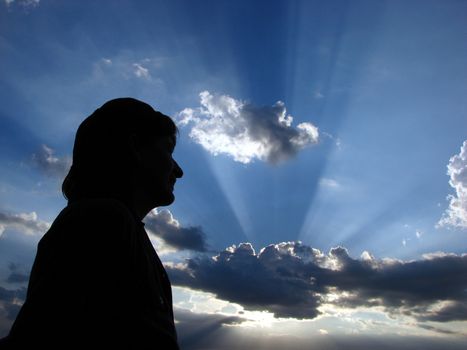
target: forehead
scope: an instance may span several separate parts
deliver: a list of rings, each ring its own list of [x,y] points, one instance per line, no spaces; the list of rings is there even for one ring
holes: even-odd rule
[[[161,137],[157,137],[154,142],[153,145],[162,150],[166,150],[173,151],[175,147],[176,143],[176,140],[174,136],[163,136]]]

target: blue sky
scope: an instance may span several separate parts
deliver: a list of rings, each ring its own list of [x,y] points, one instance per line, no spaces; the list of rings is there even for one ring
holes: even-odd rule
[[[180,136],[175,154],[186,175],[176,185],[176,202],[164,211],[154,212],[148,220],[152,239],[172,277],[182,345],[187,349],[200,349],[214,343],[218,349],[239,339],[258,348],[289,342],[299,348],[319,343],[322,348],[341,348],[344,341],[358,348],[372,348],[378,335],[384,347],[400,335],[407,338],[406,346],[455,346],[467,336],[464,330],[467,317],[466,275],[467,231],[467,64],[467,3],[463,1],[96,1],[8,0],[0,2],[0,231],[0,331],[5,334],[24,293],[24,287],[38,240],[66,203],[58,190],[70,161],[74,134],[80,122],[108,99],[125,96],[142,99],[179,122]],[[228,265],[237,295],[218,286],[219,270]],[[438,290],[436,277],[447,276],[446,285],[458,286],[458,294]],[[304,271],[293,284],[277,272],[281,270]],[[274,282],[275,297],[268,288],[251,289],[250,281]],[[413,286],[403,279],[412,276],[414,281],[424,274],[433,278]],[[370,288],[370,277],[380,281],[377,288]],[[310,310],[305,316],[298,313],[299,308]],[[309,285],[311,276],[321,283]],[[203,333],[206,343],[195,341]],[[254,293],[255,302],[243,296]],[[190,268],[197,280],[188,279]]]

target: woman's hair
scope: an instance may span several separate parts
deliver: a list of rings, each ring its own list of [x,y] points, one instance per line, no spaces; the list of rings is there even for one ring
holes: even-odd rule
[[[76,134],[73,150],[73,162],[71,168],[62,185],[62,191],[65,198],[71,202],[81,198],[94,197],[108,197],[120,199],[124,201],[128,199],[131,181],[132,171],[135,162],[130,143],[132,138],[139,144],[148,144],[162,137],[176,137],[177,127],[170,117],[156,111],[149,105],[141,101],[131,98],[118,98],[107,102],[95,111],[80,124]]]

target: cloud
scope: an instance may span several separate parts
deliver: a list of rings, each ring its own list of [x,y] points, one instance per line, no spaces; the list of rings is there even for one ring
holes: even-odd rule
[[[316,99],[323,99],[325,97],[321,91],[319,90],[315,90],[313,93],[313,97]]]
[[[26,297],[27,288],[23,287],[15,290],[6,289],[0,286],[0,338],[7,335],[10,329],[12,323],[15,319]]]
[[[40,0],[4,0],[5,3],[8,8],[14,4],[16,4],[24,8],[32,8],[38,6],[40,2]]]
[[[231,157],[236,161],[247,164],[256,159],[272,163],[276,163],[289,159],[306,147],[317,143],[319,138],[318,128],[311,123],[305,122],[292,127],[293,117],[287,114],[284,103],[279,101],[270,107],[259,107],[233,98],[227,95],[214,95],[207,91],[202,91],[200,95],[200,107],[195,109],[187,108],[181,111],[177,117],[178,124],[182,126],[191,125],[190,138],[214,155],[225,154]]]
[[[113,62],[112,61],[111,59],[107,58],[102,58],[101,60],[102,64],[106,65],[111,66]]]
[[[49,176],[57,177],[61,179],[65,177],[71,165],[71,158],[66,156],[59,158],[54,155],[54,150],[46,145],[42,145],[40,151],[37,153],[33,154],[32,158],[35,165],[42,171]]]
[[[445,322],[452,321],[463,321],[467,320],[467,301],[465,300],[463,301],[451,301],[442,303],[442,307],[434,308],[429,312],[422,313],[419,317],[420,320],[425,321]]]
[[[418,327],[428,330],[437,332],[442,334],[453,335],[458,335],[458,333],[457,332],[444,329],[425,324],[418,324]]]
[[[148,69],[143,66],[142,64],[138,63],[133,63],[134,71],[135,76],[139,78],[150,79],[151,79],[151,76]]]
[[[149,213],[145,220],[145,227],[154,235],[161,238],[168,245],[176,249],[181,250],[186,249],[201,252],[207,251],[206,235],[205,234],[200,227],[191,226],[189,227],[182,227],[169,210],[165,209],[156,209]]]
[[[184,349],[203,348],[209,343],[204,340],[211,338],[210,348],[214,348],[219,349],[223,348],[222,343],[216,341],[217,345],[213,347],[214,337],[215,334],[220,331],[224,331],[225,326],[239,324],[247,320],[237,316],[228,316],[219,314],[201,313],[197,313],[179,308],[175,308],[175,313],[177,332],[179,336],[179,341],[180,347]]]
[[[336,180],[329,178],[321,178],[319,182],[319,183],[321,186],[329,188],[336,189],[340,187],[340,185]]]
[[[349,308],[368,307],[384,307],[388,313],[407,315],[422,320],[436,320],[442,322],[457,320],[467,320],[467,313],[463,312],[467,299],[465,291],[467,287],[467,255],[444,254],[435,254],[416,261],[403,261],[387,259],[378,260],[365,251],[359,259],[352,259],[345,248],[340,247],[332,248],[327,254],[299,242],[285,242],[265,247],[257,254],[250,243],[243,243],[238,246],[231,246],[212,258],[202,257],[188,259],[185,265],[166,266],[173,284],[212,293],[221,299],[240,304],[247,310],[264,310],[274,313],[276,317],[303,319],[313,319],[321,313],[320,306],[326,304]],[[441,308],[439,302],[445,303]]]
[[[36,212],[14,214],[0,211],[0,237],[6,229],[11,228],[16,229],[26,234],[31,235],[38,233],[43,233],[49,229],[50,224],[44,221],[38,219]]]
[[[312,279],[308,277],[299,276],[307,260],[314,259],[314,251],[308,253],[306,246],[296,245],[290,242],[266,247],[257,255],[250,243],[243,243],[238,246],[230,247],[211,259],[206,258],[190,259],[184,268],[173,266],[167,268],[175,285],[181,285],[214,293],[221,299],[241,304],[246,310],[265,310],[275,313],[277,317],[315,318],[318,314],[319,298]],[[287,253],[288,249],[294,250],[298,253],[295,257]],[[298,271],[290,271],[291,263]]]
[[[451,157],[447,169],[447,173],[450,177],[449,185],[455,189],[456,195],[448,195],[449,206],[441,219],[438,223],[438,226],[451,227],[465,229],[467,228],[467,139],[460,148],[460,153]]]
[[[158,71],[165,64],[166,60],[164,57],[159,57],[145,58],[141,59],[128,52],[121,52],[120,54],[111,58],[107,57],[104,57],[94,63],[93,72],[93,76],[96,81],[106,81],[109,83],[113,82],[117,79],[131,80],[134,79],[142,80],[148,83],[163,84],[161,78],[153,79],[151,72]]]
[[[18,264],[12,263],[11,262],[8,266],[9,271],[10,269],[10,274],[7,279],[6,281],[9,283],[24,283],[28,282],[29,278],[29,273],[20,268]]]

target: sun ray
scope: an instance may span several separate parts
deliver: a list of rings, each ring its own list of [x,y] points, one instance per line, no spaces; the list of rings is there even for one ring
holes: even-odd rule
[[[235,164],[229,159],[223,159],[219,157],[208,156],[208,163],[212,172],[224,194],[233,213],[243,231],[243,235],[250,241],[255,238],[250,213],[246,204],[244,192],[237,178],[236,169],[237,164]]]

